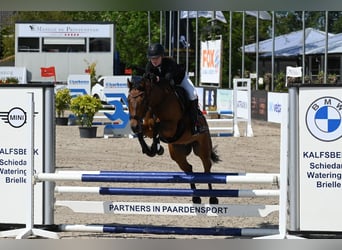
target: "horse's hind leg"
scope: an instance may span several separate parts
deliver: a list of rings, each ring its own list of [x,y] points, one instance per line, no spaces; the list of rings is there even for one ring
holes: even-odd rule
[[[193,172],[192,165],[188,162],[186,158],[189,153],[191,152],[191,147],[190,149],[185,145],[180,145],[170,144],[168,145],[170,156],[178,165],[181,169],[183,171],[186,173],[191,173]],[[201,198],[196,196],[192,196],[192,202],[196,204],[200,204],[201,202]],[[196,187],[195,183],[190,183],[190,188],[195,191]]]
[[[209,203],[212,204],[218,204],[219,202],[217,197],[211,196],[209,200]],[[210,183],[208,183],[208,186],[209,190],[212,190],[212,184]]]
[[[201,204],[201,197],[197,196],[192,196],[192,202],[196,204]],[[195,183],[190,183],[190,186],[193,191],[194,189],[195,191],[196,187]],[[192,169],[192,165],[189,164],[188,167],[192,170],[190,171],[188,172],[193,172]]]
[[[209,203],[212,204],[218,204],[219,202],[217,197],[213,196],[212,195],[209,199]],[[212,184],[210,183],[208,183],[208,189],[211,190],[212,190]],[[210,173],[210,167],[209,170],[205,170],[205,173]],[[204,161],[202,159],[202,161],[204,165]],[[211,167],[211,163],[210,161],[210,165]],[[208,166],[207,164],[206,166]]]

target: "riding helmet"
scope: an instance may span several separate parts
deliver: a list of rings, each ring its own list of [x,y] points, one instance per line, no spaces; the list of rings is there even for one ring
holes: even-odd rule
[[[148,58],[150,58],[162,56],[164,55],[164,48],[161,44],[157,43],[155,43],[151,44],[148,48],[147,54]]]

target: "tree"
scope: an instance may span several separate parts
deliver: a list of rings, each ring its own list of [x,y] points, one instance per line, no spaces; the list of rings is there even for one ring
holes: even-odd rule
[[[1,50],[0,58],[6,58],[11,56],[14,55],[14,41],[13,28],[12,28],[8,26],[4,28],[3,28],[0,33],[1,37],[1,47],[0,52]]]
[[[107,21],[115,23],[116,34],[115,49],[120,54],[120,58],[124,65],[127,67],[135,69],[143,68],[146,63],[146,51],[148,44],[148,13],[145,11],[113,11],[109,12],[74,12],[71,14],[74,21]],[[152,36],[151,40],[155,41],[159,40],[159,12],[151,12],[151,32]]]
[[[114,22],[116,31],[115,51],[119,53],[121,61],[125,67],[129,67],[135,69],[135,74],[144,67],[147,61],[146,52],[149,40],[148,33],[148,11],[75,11],[71,12],[61,11],[50,11],[48,12],[36,11],[34,12],[17,12],[13,17],[13,24],[16,21],[53,21],[70,22],[74,21],[95,22]],[[217,22],[212,24],[206,18],[199,18],[199,40],[207,38],[209,33],[213,32],[222,36],[223,42],[222,82],[224,87],[228,87],[229,43],[229,21],[226,23]],[[241,75],[240,68],[241,70],[242,22],[242,12],[233,12],[232,23],[232,69],[232,76]],[[275,35],[277,36],[302,29],[302,11],[275,11],[276,19]],[[0,58],[6,56],[14,54],[14,25],[1,28],[1,34],[3,39]],[[305,11],[305,23],[306,27],[311,27],[325,31],[325,11]],[[162,32],[162,36],[165,42],[166,38],[165,30],[160,31],[160,11],[150,11],[151,42],[159,42],[160,33]],[[245,21],[245,44],[256,43],[256,18],[252,16],[247,15]],[[329,13],[328,32],[338,33],[342,32],[342,12],[337,11]],[[272,23],[268,20],[259,20],[259,41],[271,38],[271,33]],[[245,55],[245,68],[252,70],[251,65],[255,59],[253,56]],[[193,54],[190,54],[189,65],[189,71],[195,72],[195,62]],[[228,21],[230,12],[222,11]],[[189,20],[194,28],[195,26],[195,19]],[[181,58],[181,63],[185,63],[185,56]],[[164,23],[163,29],[167,25]]]

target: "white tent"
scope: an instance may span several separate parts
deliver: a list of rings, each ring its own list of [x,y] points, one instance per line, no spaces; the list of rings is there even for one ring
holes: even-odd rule
[[[212,11],[181,11],[180,18],[183,19],[187,18],[187,17],[191,18],[202,17],[209,18],[213,18],[220,21],[224,23],[227,23],[222,11]],[[246,14],[252,16],[257,17],[259,13],[259,18],[265,20],[271,20],[271,18],[270,14],[266,11],[245,11]],[[240,12],[242,11],[238,11],[236,12]]]
[[[328,54],[342,54],[342,33],[337,34],[332,36],[329,36],[328,41]],[[324,54],[325,52],[326,43],[325,39],[322,40],[315,43],[310,44],[309,48],[308,45],[306,50],[305,54],[307,55],[316,54]]]
[[[275,37],[274,42],[274,56],[293,56],[302,54],[303,42],[303,30],[297,31]],[[307,28],[305,31],[305,44],[306,50],[310,49],[314,44],[320,41],[324,41],[326,36],[324,32],[311,28]],[[259,42],[259,53],[263,56],[271,56],[273,47],[273,43],[272,39],[269,39]],[[245,45],[245,53],[256,53],[256,44]],[[329,34],[329,38],[333,36],[333,34]]]

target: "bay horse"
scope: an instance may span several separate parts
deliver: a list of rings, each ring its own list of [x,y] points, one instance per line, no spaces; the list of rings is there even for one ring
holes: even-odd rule
[[[172,87],[168,80],[162,79],[156,83],[156,78],[152,76],[133,76],[131,80],[127,79],[127,84],[129,89],[128,96],[128,105],[130,117],[130,125],[132,130],[137,136],[143,152],[149,156],[161,155],[164,151],[163,147],[160,145],[160,141],[167,143],[169,152],[171,159],[177,163],[181,170],[187,173],[193,172],[192,166],[187,160],[187,156],[193,151],[201,160],[205,173],[210,173],[212,164],[221,161],[216,151],[216,147],[213,147],[211,137],[206,119],[201,113],[200,118],[202,126],[206,129],[195,135],[191,134],[191,122],[188,110],[189,101],[187,101],[185,90],[180,86]],[[154,139],[151,147],[147,146],[144,137],[148,137]],[[210,197],[209,204],[218,204],[218,197]],[[201,203],[201,198],[193,196],[192,199],[193,203]],[[196,189],[195,183],[190,184],[191,189]],[[209,190],[212,190],[212,184],[208,183]],[[178,87],[178,91],[174,90]],[[182,96],[184,97],[181,102]]]

